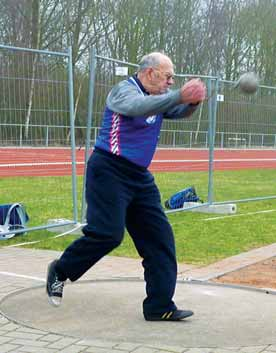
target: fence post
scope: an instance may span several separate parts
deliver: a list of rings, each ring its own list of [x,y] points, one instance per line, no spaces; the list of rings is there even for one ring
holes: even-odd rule
[[[22,136],[23,132],[22,129],[23,129],[22,125],[20,125],[20,129],[19,144],[21,148],[22,146]]]
[[[224,132],[221,132],[221,147],[223,150],[224,146]]]
[[[99,128],[97,127],[95,127],[94,130],[94,140],[95,142],[98,134],[98,132]]]
[[[89,65],[90,69],[89,80],[89,87],[88,104],[87,123],[86,136],[85,157],[85,161],[83,181],[82,199],[81,214],[81,223],[85,222],[86,204],[85,195],[86,173],[87,164],[89,157],[90,142],[91,136],[91,132],[93,113],[93,108],[94,92],[95,82],[96,60],[96,54],[95,49],[93,46],[90,53],[90,61]],[[96,128],[95,130],[95,142],[96,140]]]
[[[69,103],[70,121],[71,143],[72,168],[72,188],[73,210],[73,219],[76,223],[78,219],[77,200],[77,189],[76,184],[77,186],[76,173],[76,156],[75,133],[74,126],[75,122],[74,103],[74,96],[73,79],[73,75],[72,52],[72,47],[69,47],[68,52],[69,56],[68,57],[68,66],[69,88]]]
[[[214,190],[213,181],[213,174],[214,154],[214,150],[216,130],[216,122],[217,100],[217,96],[219,80],[216,78],[215,82],[215,86],[216,87],[212,88],[212,79],[208,79],[207,83],[208,95],[212,97],[208,100],[208,109],[209,131],[209,164],[208,191],[208,203],[213,203],[213,188]]]
[[[49,145],[49,127],[47,124],[46,129],[46,144],[45,142],[47,148]]]

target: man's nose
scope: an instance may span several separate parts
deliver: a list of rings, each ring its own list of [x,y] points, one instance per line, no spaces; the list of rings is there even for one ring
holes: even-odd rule
[[[168,78],[167,82],[170,86],[171,85],[174,83],[174,79],[175,78],[172,77]]]

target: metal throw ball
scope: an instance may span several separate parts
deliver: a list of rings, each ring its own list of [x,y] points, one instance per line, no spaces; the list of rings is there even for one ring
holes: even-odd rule
[[[238,79],[237,85],[243,93],[248,94],[253,94],[257,91],[259,83],[259,80],[257,75],[253,72],[249,72],[244,74]]]

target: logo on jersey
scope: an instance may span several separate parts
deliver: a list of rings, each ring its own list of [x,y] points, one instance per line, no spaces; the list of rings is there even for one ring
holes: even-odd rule
[[[156,121],[156,115],[152,115],[154,116],[149,116],[146,120],[147,124],[149,124],[150,125],[155,123]]]
[[[120,123],[120,115],[115,113],[113,113],[112,116],[112,126],[110,134],[110,143],[111,151],[113,154],[120,155],[119,141]]]

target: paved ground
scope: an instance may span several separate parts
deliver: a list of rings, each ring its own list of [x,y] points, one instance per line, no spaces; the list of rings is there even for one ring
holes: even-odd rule
[[[230,287],[210,285],[208,281],[215,277],[276,255],[276,244],[230,258],[204,268],[196,268],[185,265],[179,265],[179,280],[176,296],[180,306],[195,309],[195,316],[181,323],[151,323],[143,321],[139,306],[144,294],[144,285],[141,279],[143,274],[139,260],[111,257],[106,257],[84,276],[80,282],[66,287],[66,298],[63,311],[53,309],[47,304],[44,293],[45,273],[48,262],[57,257],[60,253],[52,251],[32,250],[17,248],[0,248],[0,311],[5,315],[0,315],[0,352],[73,353],[83,352],[102,353],[163,353],[167,352],[182,353],[267,353],[276,352],[276,297],[261,291],[243,290]],[[131,294],[126,302],[126,306],[122,305],[122,298],[127,293]],[[102,314],[102,308],[109,308],[108,318]],[[192,280],[199,280],[201,284],[196,284]]]

